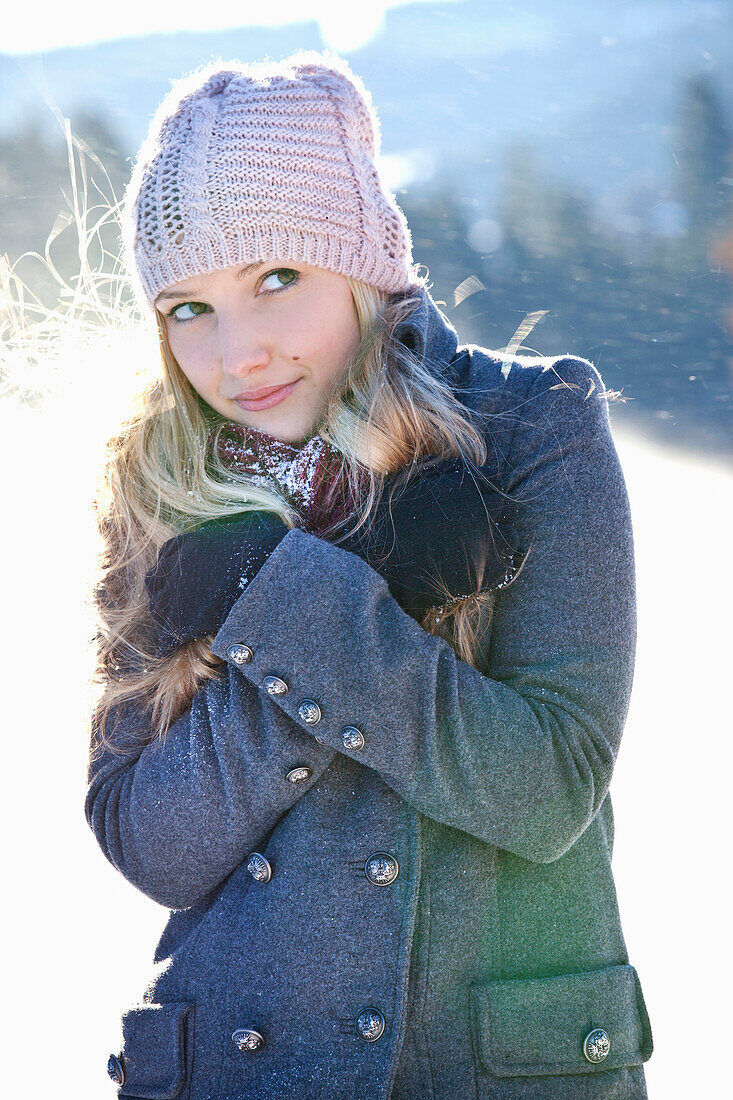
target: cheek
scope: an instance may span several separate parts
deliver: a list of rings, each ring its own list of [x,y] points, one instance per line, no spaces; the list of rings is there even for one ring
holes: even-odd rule
[[[169,340],[169,346],[180,368],[191,384],[198,389],[204,388],[216,383],[218,377],[216,368],[211,358],[207,356],[203,348],[191,346],[180,341],[177,349],[174,342]]]
[[[293,360],[303,359],[310,362],[317,371],[319,367],[326,373],[331,373],[343,365],[346,359],[358,342],[359,338],[358,319],[347,312],[336,316],[330,315],[319,318],[314,316],[300,333],[294,335],[291,346],[297,350],[292,356]]]

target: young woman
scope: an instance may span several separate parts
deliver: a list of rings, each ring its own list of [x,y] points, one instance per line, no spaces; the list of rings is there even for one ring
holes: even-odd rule
[[[106,1067],[121,1096],[190,1100],[544,1098],[643,1098],[652,1037],[641,986],[624,944],[611,868],[613,818],[609,788],[630,697],[635,643],[634,567],[629,509],[601,378],[592,363],[578,357],[512,358],[460,342],[412,265],[409,227],[375,168],[380,132],[368,91],[338,55],[301,52],[281,62],[207,67],[176,83],[154,118],[125,196],[125,245],[130,273],[159,327],[162,371],[109,445],[99,517],[105,550],[97,586],[100,699],[93,716],[86,816],[106,856],[135,887],[171,910],[148,986],[122,1019],[122,1044]]]

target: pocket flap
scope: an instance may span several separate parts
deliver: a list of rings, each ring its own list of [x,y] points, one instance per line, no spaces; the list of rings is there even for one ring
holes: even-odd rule
[[[592,1073],[620,1067],[641,1064],[651,1056],[653,1044],[648,1016],[636,969],[629,964],[543,978],[497,980],[473,984],[470,988],[472,1021],[482,1063],[495,1076],[511,1076]]]
[[[119,1057],[125,1077],[117,1095],[124,1097],[137,1097],[146,1100],[172,1100],[180,1095],[187,1081],[192,1051],[192,1027],[193,1005],[186,1003],[155,1004],[149,1003],[129,1009],[122,1017],[123,1048]]]

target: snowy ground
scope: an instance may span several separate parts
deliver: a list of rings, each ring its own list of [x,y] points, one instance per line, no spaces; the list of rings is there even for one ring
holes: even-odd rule
[[[107,864],[84,820],[86,621],[79,607],[90,559],[91,523],[86,505],[93,481],[87,446],[79,436],[73,408],[59,406],[53,416],[17,410],[5,400],[0,403],[0,460],[4,474],[2,561],[4,580],[4,791],[6,965],[4,1089],[7,1096],[71,1095],[86,1100],[114,1095],[105,1071],[108,1052],[117,1049],[119,1014],[141,994],[167,912],[135,890]],[[632,706],[612,787],[616,823],[615,872],[629,957],[639,972],[654,1030],[655,1052],[647,1067],[650,1100],[720,1095],[729,1070],[719,1048],[719,1034],[725,1034],[731,976],[726,945],[730,937],[728,822],[731,726],[725,701],[730,664],[726,610],[730,615],[731,471],[696,458],[659,450],[617,429],[615,435],[628,482],[634,518],[638,576],[639,646]]]

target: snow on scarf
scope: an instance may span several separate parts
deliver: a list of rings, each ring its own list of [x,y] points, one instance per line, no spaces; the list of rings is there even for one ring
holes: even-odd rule
[[[224,466],[241,475],[250,476],[255,483],[267,486],[275,482],[285,497],[303,515],[303,527],[313,534],[320,534],[335,522],[354,513],[358,503],[350,494],[346,475],[341,469],[341,454],[317,433],[304,444],[288,443],[262,431],[227,420],[219,433],[217,455]],[[368,488],[365,474],[362,490]]]

